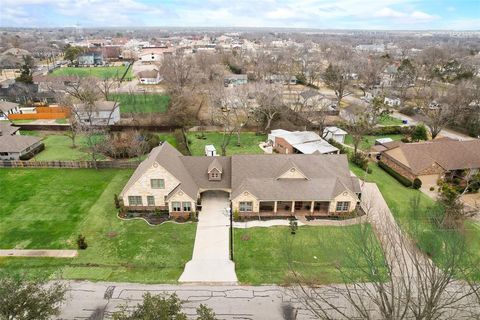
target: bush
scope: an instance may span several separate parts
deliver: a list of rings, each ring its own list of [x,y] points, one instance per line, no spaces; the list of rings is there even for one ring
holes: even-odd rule
[[[356,152],[358,153],[356,154],[351,155],[350,160],[360,168],[365,171],[367,171],[368,167],[368,163],[369,163],[368,159],[366,155],[360,152]]]
[[[378,161],[378,166],[380,167],[388,173],[398,181],[402,184],[407,187],[411,187],[413,183],[412,182],[412,181],[405,177],[400,174],[381,161]]]
[[[233,215],[233,220],[236,221],[240,221],[240,217],[239,212],[238,210],[234,210]]]
[[[87,249],[88,245],[86,241],[85,236],[81,235],[78,235],[77,242],[78,249],[83,250]]]
[[[339,152],[342,154],[347,154],[347,148],[338,142],[331,138],[331,139],[328,140],[328,144],[329,143],[333,146],[339,149]]]
[[[426,127],[422,124],[416,125],[412,133],[412,139],[413,141],[417,141],[424,140],[424,141],[428,140],[428,135]]]
[[[402,134],[409,134],[411,131],[411,127],[406,126],[385,126],[383,127],[374,127],[369,130],[367,134],[370,135],[383,135]]]
[[[433,186],[429,188],[430,191],[434,191],[434,187]]]
[[[190,155],[190,152],[187,145],[187,141],[182,131],[183,130],[178,129],[173,132],[173,135],[177,142],[177,149],[184,155]]]
[[[421,188],[422,184],[422,181],[420,179],[416,178],[415,178],[413,182],[413,187],[414,189],[418,189]]]
[[[113,196],[113,200],[115,203],[115,208],[118,209],[120,208],[120,200],[119,200],[117,195],[116,192]]]
[[[197,214],[196,212],[191,212],[190,215],[190,221],[195,222],[197,222],[198,221]]]

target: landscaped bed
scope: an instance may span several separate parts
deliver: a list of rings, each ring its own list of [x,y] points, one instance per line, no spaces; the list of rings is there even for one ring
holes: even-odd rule
[[[108,78],[116,78],[120,79],[126,71],[127,67],[125,66],[113,66],[109,67],[64,67],[55,69],[49,76],[68,76],[91,77],[95,77],[103,79]],[[125,80],[132,80],[133,76],[130,69],[124,79]]]
[[[6,257],[0,258],[0,270],[12,273],[23,273],[28,276],[41,275],[55,278],[112,281],[126,281],[146,283],[175,283],[183,271],[184,264],[191,259],[196,229],[196,223],[175,224],[167,223],[153,227],[140,220],[122,221],[116,217],[117,211],[114,206],[114,195],[119,193],[132,173],[132,170],[109,169],[98,170],[88,169],[0,169],[0,181],[2,181],[2,191],[0,195],[0,248],[55,249],[76,249],[76,239],[79,234],[85,235],[88,246],[87,250],[80,250],[78,258],[68,259],[34,258],[16,258]]]
[[[266,135],[262,134],[257,134],[253,132],[241,132],[240,146],[237,146],[237,136],[233,135],[227,148],[227,155],[240,154],[262,154],[263,150],[259,147],[259,143],[266,141]],[[201,156],[205,155],[205,146],[211,144],[215,146],[218,155],[221,155],[221,147],[223,139],[223,134],[218,132],[207,132],[203,133],[197,132],[190,132],[187,136],[192,155]]]
[[[260,227],[234,230],[234,245],[236,272],[240,282],[252,284],[261,284],[270,283],[287,284],[291,282],[291,267],[303,277],[317,284],[342,283],[344,279],[338,269],[338,264],[356,280],[362,280],[359,275],[355,273],[355,262],[363,263],[359,260],[351,259],[356,249],[355,243],[358,239],[361,225],[335,227],[331,226],[306,226],[298,227],[296,234],[292,235],[289,227]],[[377,242],[376,250],[380,259],[383,251]],[[368,233],[373,232],[368,224]]]

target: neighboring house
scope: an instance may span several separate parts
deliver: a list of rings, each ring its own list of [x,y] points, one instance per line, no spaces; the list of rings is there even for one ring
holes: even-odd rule
[[[0,101],[0,120],[8,120],[8,116],[11,114],[17,114],[21,113],[20,107],[18,103],[16,103],[5,101]]]
[[[202,194],[211,191],[222,192],[231,204],[231,209],[242,217],[260,217],[322,216],[343,215],[356,209],[361,191],[358,178],[351,175],[346,155],[235,155],[227,157],[205,157],[185,156],[165,141],[161,146],[154,148],[146,159],[137,168],[120,194],[123,203],[127,210],[136,211],[167,210],[172,217],[187,217],[201,207]]]
[[[44,146],[40,138],[32,136],[23,136],[19,134],[19,128],[14,126],[8,122],[0,122],[0,160],[27,160],[32,157],[37,153],[43,150]]]
[[[403,176],[413,181],[416,178],[420,179],[423,185],[435,185],[438,179],[456,171],[460,171],[469,169],[476,170],[480,168],[480,139],[461,141],[445,138],[426,142],[411,143],[391,142],[386,144],[386,150],[382,151],[380,155],[380,160],[388,166]]]
[[[345,140],[345,138],[348,133],[345,131],[339,128],[334,126],[329,126],[331,127],[326,127],[323,131],[323,133],[324,139],[328,141],[328,140],[332,139],[337,142],[343,144]]]
[[[154,85],[159,84],[162,80],[162,78],[159,72],[155,69],[153,70],[139,71],[137,75],[141,84],[149,84]]]
[[[339,150],[320,137],[317,133],[310,131],[295,131],[293,132],[281,129],[272,130],[267,139],[268,139],[267,143],[271,145],[276,153],[285,154],[311,154],[315,153],[326,154],[335,154],[339,153]]]
[[[321,94],[320,94],[318,90],[310,89],[304,91],[299,94],[299,101],[301,105],[314,108],[314,110],[332,111],[337,109],[337,103]]]
[[[229,75],[224,78],[224,84],[226,87],[230,85],[232,86],[236,86],[246,84],[248,83],[248,78],[246,74],[231,74],[233,75]]]
[[[89,106],[85,104],[75,104],[73,110],[74,113],[81,123],[88,123],[96,125],[112,125],[120,121],[120,106],[118,102],[110,101],[97,101],[93,106]]]
[[[384,100],[384,104],[389,105],[387,106],[393,107],[400,106],[401,102],[402,101],[398,98],[391,98],[385,97]]]
[[[77,59],[79,65],[84,66],[104,65],[103,57],[102,53],[92,52],[91,53],[87,53],[79,55]]]
[[[395,80],[396,76],[398,72],[398,65],[396,64],[390,64],[390,65],[386,67],[382,74],[381,81],[381,87],[391,87],[393,84]]]
[[[296,85],[298,80],[296,77],[297,76],[278,75],[271,75],[266,78],[267,82],[274,84],[294,85]]]

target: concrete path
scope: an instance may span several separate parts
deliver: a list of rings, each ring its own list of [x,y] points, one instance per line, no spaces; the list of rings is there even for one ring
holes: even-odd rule
[[[202,210],[199,214],[199,221],[197,227],[195,242],[192,259],[186,264],[185,269],[178,282],[201,283],[225,283],[236,284],[238,280],[235,271],[234,263],[229,258],[229,216],[224,209],[229,207],[228,194],[221,192],[207,192],[202,195]]]
[[[297,219],[297,225],[300,226],[345,226],[363,223],[366,221],[367,217],[363,216],[346,220],[334,220],[320,219],[308,221],[305,217],[298,216]],[[243,229],[257,227],[262,227],[285,226],[289,226],[290,224],[288,219],[272,219],[274,220],[260,221],[256,220],[252,221],[242,222],[234,222],[233,226],[236,228]]]
[[[5,250],[0,250],[0,257],[45,257],[68,258],[73,258],[79,255],[78,254],[77,250],[45,250],[39,249],[35,250],[23,249],[9,249]]]

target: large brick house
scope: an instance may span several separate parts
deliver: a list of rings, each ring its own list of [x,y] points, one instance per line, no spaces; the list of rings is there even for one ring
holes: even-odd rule
[[[417,178],[421,180],[423,185],[435,185],[440,177],[441,178],[446,174],[456,171],[460,171],[468,169],[476,170],[480,170],[480,140],[477,139],[465,141],[461,141],[444,138],[426,142],[412,143],[407,143],[397,142],[385,144],[385,150],[381,150],[380,156],[380,160],[398,173],[412,181]]]
[[[345,155],[296,154],[290,155],[235,155],[227,157],[184,156],[165,141],[162,145],[153,149],[147,159],[143,161],[135,171],[119,196],[127,210],[166,210],[174,217],[186,217],[201,207],[202,194],[209,191],[222,192],[230,200],[232,211],[238,211],[241,216],[254,216],[287,217],[296,215],[311,216],[320,216],[341,215],[355,210],[360,196],[360,187],[358,178],[351,175]]]

